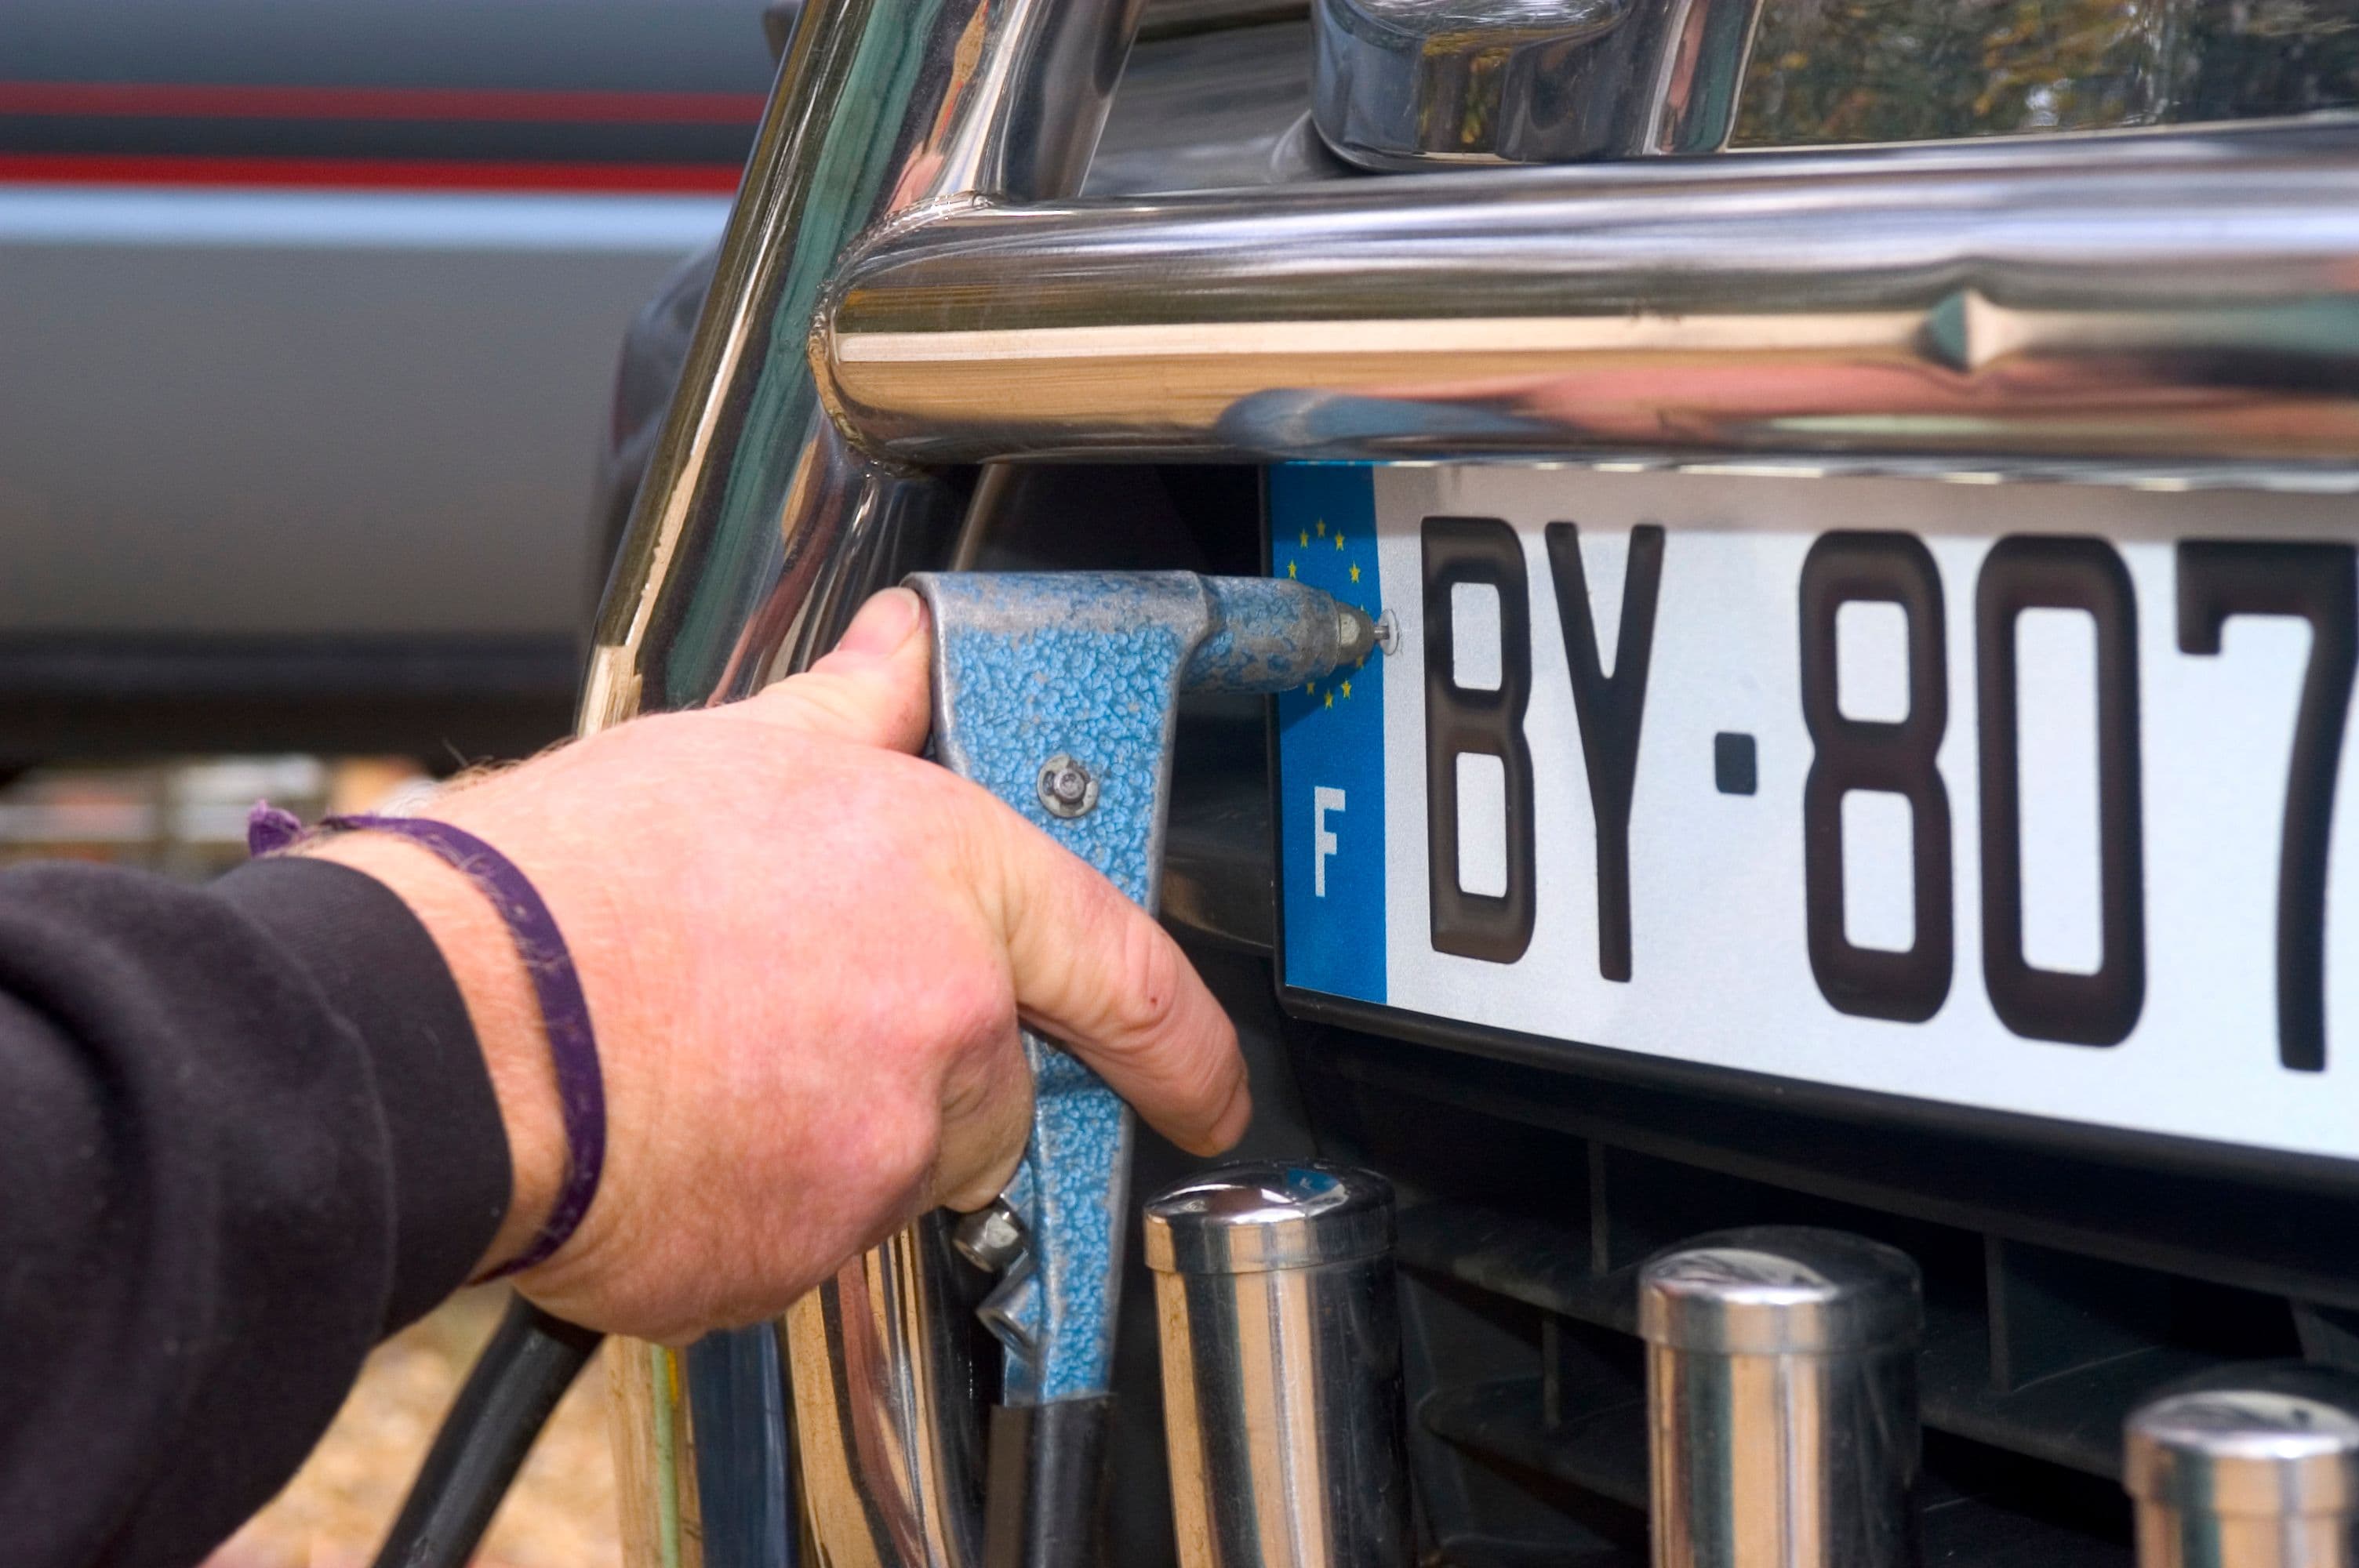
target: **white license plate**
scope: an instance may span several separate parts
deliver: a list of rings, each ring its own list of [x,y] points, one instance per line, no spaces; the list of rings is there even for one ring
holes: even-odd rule
[[[1279,700],[1284,973],[1288,986],[1497,1031],[1930,1101],[2286,1152],[2359,1158],[2359,853],[2352,852],[2348,710],[2359,643],[2359,501],[2344,495],[1598,468],[1301,465],[1271,473],[1272,568],[1391,617],[1391,653]]]

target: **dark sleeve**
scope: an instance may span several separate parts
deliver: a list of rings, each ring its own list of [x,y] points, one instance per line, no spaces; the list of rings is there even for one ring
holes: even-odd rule
[[[0,1534],[10,1568],[198,1563],[290,1476],[337,1409],[370,1347],[458,1285],[495,1233],[510,1194],[508,1155],[495,1098],[461,998],[429,935],[389,890],[348,867],[299,859],[256,862],[204,889],[92,866],[35,866],[0,873]]]

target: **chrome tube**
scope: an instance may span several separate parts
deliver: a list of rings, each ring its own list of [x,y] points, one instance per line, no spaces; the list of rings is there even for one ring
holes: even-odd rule
[[[809,0],[772,94],[689,354],[601,611],[579,724],[588,733],[645,711],[702,706],[746,695],[805,664],[831,642],[863,596],[945,556],[956,521],[951,490],[934,477],[880,465],[845,442],[818,400],[807,344],[838,254],[858,235],[925,210],[1060,196],[1080,186],[1137,22],[1138,0]],[[793,1310],[783,1329],[794,1383],[803,1492],[821,1562],[963,1568],[980,1553],[980,1411],[965,1357],[966,1307],[950,1305],[949,1260],[930,1221],[858,1260]]]
[[[951,1288],[947,1221],[933,1215],[845,1264],[831,1282],[789,1311],[782,1335],[789,1361],[807,1520],[829,1568],[897,1568],[908,1564],[964,1564],[981,1562],[983,1432],[974,1394],[972,1303]]]
[[[2237,1368],[2144,1405],[2131,1415],[2125,1427],[2125,1485],[2136,1503],[2138,1568],[2349,1568],[2359,1560],[2359,1377],[2321,1367]]]
[[[2359,126],[2089,138],[2005,146],[1720,157],[1586,168],[1388,177],[1273,190],[957,211],[883,237],[848,265],[818,344],[828,402],[863,447],[882,458],[925,462],[1114,456],[1244,460],[1759,452],[1948,459],[2348,463],[2359,435]]]
[[[847,597],[836,580],[850,560],[868,561],[891,539],[951,521],[947,497],[930,481],[889,472],[846,449],[819,406],[805,349],[831,268],[855,236],[919,208],[986,200],[1034,200],[1078,189],[1138,19],[1136,0],[810,0],[774,90],[722,248],[715,276],[601,612],[581,725],[594,730],[641,710],[697,706],[750,693],[823,647],[834,629],[819,611]]]
[[[1914,1361],[1922,1317],[1916,1265],[1896,1249],[1838,1232],[1796,1227],[1762,1227],[1702,1237],[1644,1265],[1639,1284],[1640,1327],[1647,1347],[1654,1568],[1910,1568],[1916,1560],[1909,1502],[1919,1454]]]
[[[1406,1568],[1412,1552],[1401,1407],[1400,1355],[1391,1257],[1393,1201],[1389,1185],[1373,1173],[1312,1162],[1230,1165],[1169,1189],[1146,1205],[1145,1251],[1156,1281],[1175,1526],[1182,1568]]]

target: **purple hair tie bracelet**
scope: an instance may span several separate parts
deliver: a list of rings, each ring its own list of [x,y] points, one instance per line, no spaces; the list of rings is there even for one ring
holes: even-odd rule
[[[571,953],[547,904],[522,871],[489,844],[454,827],[427,818],[362,815],[324,817],[321,830],[373,830],[402,837],[429,850],[465,876],[487,899],[507,925],[536,996],[551,1054],[570,1154],[566,1177],[545,1224],[521,1255],[482,1276],[488,1281],[518,1272],[546,1260],[574,1234],[594,1198],[602,1174],[606,1135],[603,1078],[589,1008]],[[258,859],[289,849],[309,836],[295,815],[261,801],[248,816],[248,852]]]

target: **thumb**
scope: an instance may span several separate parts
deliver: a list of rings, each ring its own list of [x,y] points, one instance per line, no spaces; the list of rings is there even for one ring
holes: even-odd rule
[[[747,715],[810,733],[914,753],[923,744],[930,726],[929,628],[924,604],[911,589],[895,587],[869,599],[834,649],[806,671],[773,685],[740,708]]]

